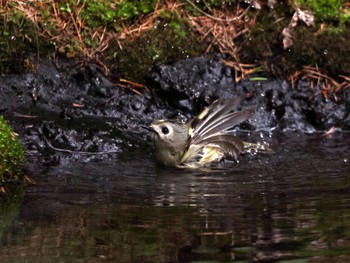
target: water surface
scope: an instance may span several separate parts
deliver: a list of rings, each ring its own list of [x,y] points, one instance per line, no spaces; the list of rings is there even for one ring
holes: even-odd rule
[[[350,133],[339,132],[330,136],[297,134],[276,135],[269,139],[277,153],[270,155],[244,156],[240,162],[216,171],[193,171],[159,167],[155,162],[150,149],[137,148],[123,154],[111,154],[102,158],[87,155],[77,161],[69,154],[60,156],[55,162],[42,163],[42,157],[30,156],[29,175],[37,184],[28,188],[16,218],[2,230],[0,249],[1,262],[294,262],[350,262]]]

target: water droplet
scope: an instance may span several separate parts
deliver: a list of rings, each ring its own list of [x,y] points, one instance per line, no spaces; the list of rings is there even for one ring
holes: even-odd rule
[[[327,55],[328,54],[328,50],[326,48],[324,51],[324,55]]]
[[[347,163],[348,161],[347,157],[346,159],[345,157],[344,162]]]

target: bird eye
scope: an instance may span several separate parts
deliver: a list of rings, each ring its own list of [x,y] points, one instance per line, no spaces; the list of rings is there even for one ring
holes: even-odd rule
[[[168,134],[169,133],[169,129],[166,127],[162,127],[162,129],[161,130],[163,134]]]

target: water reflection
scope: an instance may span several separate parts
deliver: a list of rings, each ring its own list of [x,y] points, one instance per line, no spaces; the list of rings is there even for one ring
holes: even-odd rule
[[[145,151],[140,149],[123,156],[112,155],[102,159],[86,158],[84,162],[74,162],[69,155],[61,157],[54,166],[36,165],[34,159],[30,170],[38,185],[29,189],[16,220],[3,230],[0,249],[1,262],[200,262],[266,262],[288,260],[292,262],[346,262],[350,257],[350,186],[349,151],[350,134],[339,133],[330,138],[317,135],[283,135],[275,137],[276,154],[269,156],[245,156],[237,166],[233,164],[216,171],[192,171],[158,167],[151,156],[145,158]]]

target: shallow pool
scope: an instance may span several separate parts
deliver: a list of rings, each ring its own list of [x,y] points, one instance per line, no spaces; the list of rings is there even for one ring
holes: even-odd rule
[[[309,135],[294,133],[273,135],[268,139],[275,150],[275,154],[269,155],[243,156],[239,164],[230,164],[215,171],[193,171],[159,167],[148,149],[142,147],[119,154],[112,154],[99,158],[87,155],[79,158],[66,154],[46,162],[44,157],[30,156],[29,177],[37,184],[28,186],[27,191],[15,220],[2,230],[0,250],[1,262],[256,262],[350,262],[350,133],[337,132],[329,136],[318,134]]]

